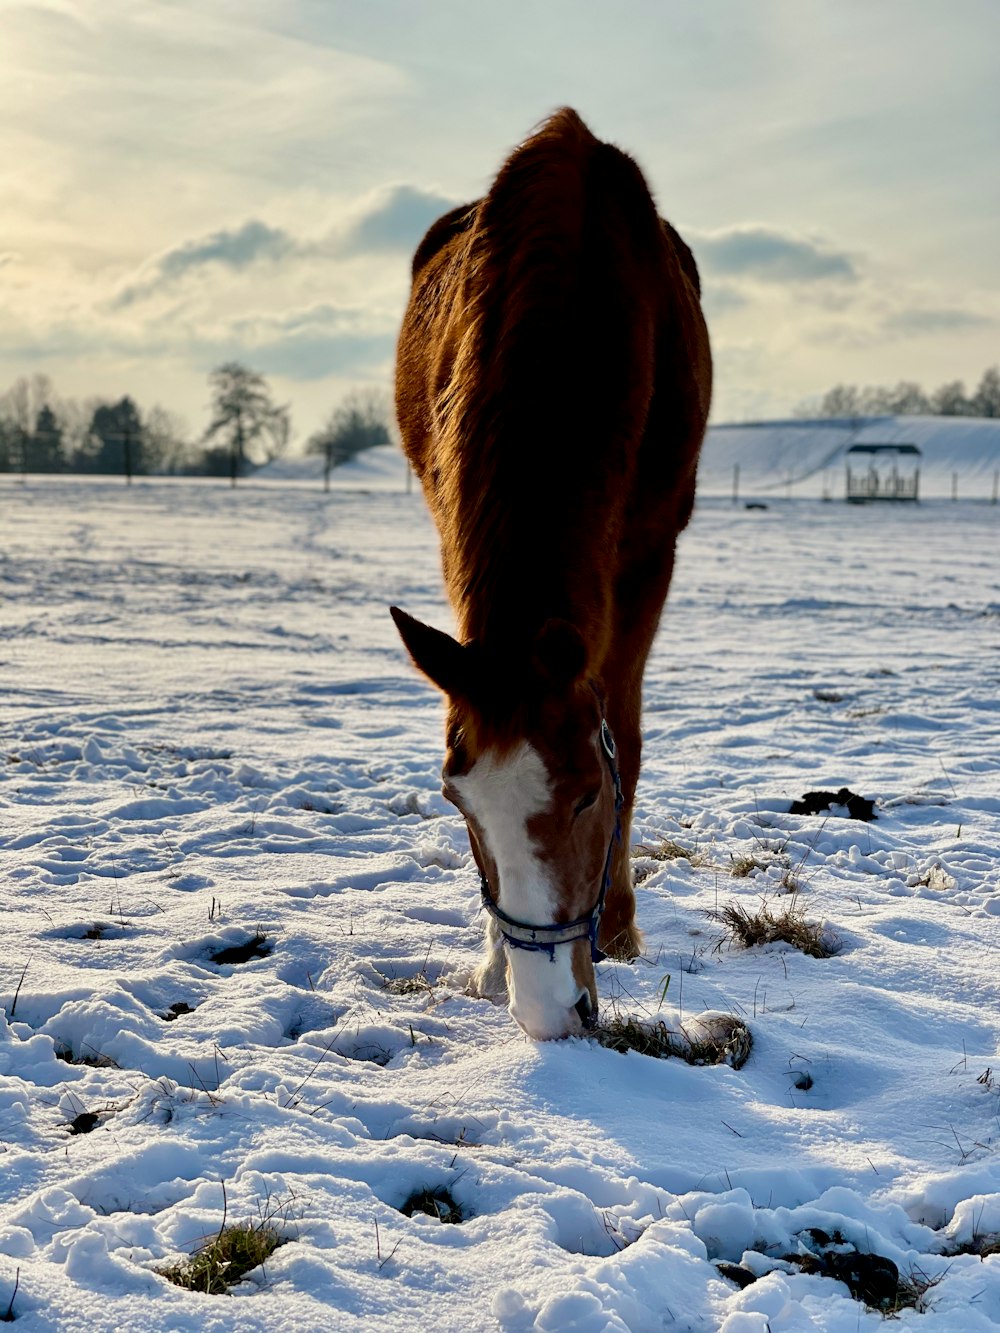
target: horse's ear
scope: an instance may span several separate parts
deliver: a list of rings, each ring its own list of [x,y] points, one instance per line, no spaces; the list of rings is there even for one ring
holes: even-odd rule
[[[393,605],[389,611],[416,667],[449,696],[467,697],[471,684],[471,665],[467,650],[449,635],[419,621]]]
[[[536,672],[552,686],[561,687],[567,686],[583,674],[587,664],[587,652],[585,643],[578,629],[568,621],[550,618],[542,627],[536,636],[533,647],[532,664]]]

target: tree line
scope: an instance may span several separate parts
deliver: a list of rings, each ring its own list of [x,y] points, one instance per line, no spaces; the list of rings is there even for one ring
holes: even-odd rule
[[[916,381],[901,381],[894,386],[864,386],[839,384],[828,390],[822,397],[801,403],[795,410],[795,416],[805,418],[857,418],[882,415],[932,415],[1000,418],[1000,367],[991,367],[984,372],[976,389],[970,394],[966,393],[964,382],[960,380],[950,381],[928,394]]]
[[[214,368],[209,376],[211,412],[208,426],[194,438],[181,418],[158,404],[144,411],[129,394],[116,401],[66,399],[57,394],[48,376],[40,374],[18,379],[0,398],[0,472],[119,474],[127,476],[157,474],[227,476],[231,481],[285,454],[291,438],[290,406],[276,403],[265,377],[234,360]],[[307,441],[306,451],[324,455],[327,479],[332,468],[366,448],[391,442],[392,407],[387,392],[367,387],[352,391]]]

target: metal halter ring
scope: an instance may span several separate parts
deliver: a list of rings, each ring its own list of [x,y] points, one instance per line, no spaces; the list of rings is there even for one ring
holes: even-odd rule
[[[602,718],[600,733],[600,738],[603,750],[608,759],[612,764],[615,762],[617,755],[616,745],[609,726],[606,720]]]

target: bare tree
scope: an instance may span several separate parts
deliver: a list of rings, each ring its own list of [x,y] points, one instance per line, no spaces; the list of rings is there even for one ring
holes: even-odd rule
[[[20,377],[0,400],[0,415],[3,419],[9,466],[25,474],[29,469],[32,439],[40,414],[44,408],[51,407],[55,396],[49,376],[42,374],[36,374],[30,377]]]
[[[863,413],[860,394],[856,386],[840,384],[829,390],[823,397],[820,404],[820,416],[853,418],[860,417]]]
[[[181,417],[159,405],[154,405],[146,415],[144,427],[144,451],[149,471],[156,473],[174,473],[190,467],[194,462],[194,451],[190,441],[188,426]]]
[[[969,415],[973,409],[965,392],[964,384],[960,379],[942,385],[930,395],[931,410],[935,415],[956,416]]]
[[[927,396],[919,384],[909,381],[901,381],[895,386],[866,388],[862,394],[862,405],[871,414],[918,415],[931,413],[931,406]]]
[[[853,385],[836,385],[820,398],[810,398],[799,403],[793,412],[800,418],[834,417],[851,418],[857,425],[866,415],[927,415],[1000,417],[1000,368],[992,367],[985,371],[975,392],[967,397],[962,380],[956,380],[943,384],[929,396],[917,382],[901,381],[894,386],[869,386],[859,389]]]
[[[985,371],[971,401],[975,410],[975,414],[982,417],[1000,418],[1000,369],[995,366]]]
[[[212,393],[212,420],[203,437],[206,443],[220,436],[225,440],[228,453],[231,484],[235,487],[237,477],[245,468],[254,451],[261,450],[268,461],[283,453],[288,444],[290,428],[289,407],[274,404],[264,376],[234,361],[221,364],[209,376]]]
[[[312,435],[307,443],[307,453],[321,453],[325,458],[324,481],[328,490],[332,468],[367,449],[390,444],[392,440],[393,407],[388,391],[376,388],[352,390],[330,415],[324,425]]]

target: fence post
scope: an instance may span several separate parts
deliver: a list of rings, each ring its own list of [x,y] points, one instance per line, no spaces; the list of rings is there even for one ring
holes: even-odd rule
[[[952,473],[952,492],[951,497],[952,501],[957,501],[958,495],[958,473],[954,470]]]
[[[740,465],[736,463],[733,469],[732,502],[735,506],[738,503],[739,489]]]

